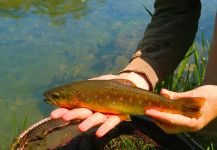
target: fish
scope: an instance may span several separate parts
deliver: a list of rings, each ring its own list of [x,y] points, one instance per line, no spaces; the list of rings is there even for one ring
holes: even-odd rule
[[[46,102],[57,106],[66,108],[71,109],[84,107],[89,109],[95,112],[99,112],[109,114],[114,114],[119,116],[122,120],[130,121],[130,115],[144,115],[146,110],[153,109],[168,113],[177,114],[183,115],[192,118],[198,118],[202,115],[201,109],[205,102],[205,97],[190,97],[182,98],[175,100],[168,99],[169,95],[160,95],[156,93],[136,87],[131,81],[123,79],[113,80],[87,80],[79,81],[67,84],[53,88],[48,90],[43,93]]]

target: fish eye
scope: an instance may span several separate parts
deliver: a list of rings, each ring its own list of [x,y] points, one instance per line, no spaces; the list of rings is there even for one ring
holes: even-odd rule
[[[52,97],[55,98],[59,98],[60,94],[56,92],[54,93],[52,93]]]

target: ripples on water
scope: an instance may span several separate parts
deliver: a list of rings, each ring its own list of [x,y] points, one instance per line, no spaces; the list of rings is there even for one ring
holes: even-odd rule
[[[138,42],[142,37],[144,31],[150,19],[150,17],[143,7],[138,1],[124,0],[117,1],[113,0],[38,0],[39,1],[31,0],[26,1],[18,0],[0,0],[0,62],[1,66],[0,73],[0,129],[1,145],[7,145],[9,140],[15,135],[22,121],[28,116],[29,123],[34,122],[40,118],[46,117],[54,107],[49,106],[42,101],[43,98],[41,93],[45,90],[56,85],[76,80],[89,78],[95,76],[107,73],[115,73],[126,65]],[[211,36],[211,29],[213,25],[217,2],[213,0],[210,0],[208,5],[204,0],[204,10],[201,19],[200,28],[206,35],[209,40]],[[140,1],[151,10],[153,11],[153,1]]]

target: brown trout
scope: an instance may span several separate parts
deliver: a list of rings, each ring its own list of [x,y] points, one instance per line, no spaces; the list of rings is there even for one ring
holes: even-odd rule
[[[193,118],[197,118],[201,116],[201,108],[204,104],[206,98],[200,97],[183,98],[176,100],[172,100],[165,98],[168,96],[163,96],[134,86],[130,86],[119,82],[125,80],[86,80],[84,81],[80,81],[54,88],[44,92],[44,96],[46,97],[45,101],[58,106],[67,108],[71,109],[84,107],[94,111],[119,115],[122,119],[126,120],[130,120],[130,115],[144,115],[144,111],[148,109],[154,109],[165,112],[184,115]]]

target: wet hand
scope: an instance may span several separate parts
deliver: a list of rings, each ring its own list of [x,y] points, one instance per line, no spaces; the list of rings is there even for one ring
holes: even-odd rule
[[[105,114],[98,112],[94,112],[86,108],[78,108],[70,110],[63,108],[59,108],[51,112],[51,117],[55,119],[60,118],[61,118],[66,121],[69,121],[75,119],[80,119],[84,120],[83,122],[79,124],[78,128],[83,132],[84,132],[91,128],[95,126],[100,125],[96,132],[96,136],[98,137],[102,137],[103,136],[112,129],[119,124],[122,120],[116,115],[111,115]],[[149,90],[149,84],[147,79],[143,76],[139,74],[132,72],[128,72],[130,73],[122,73],[118,75],[105,75],[95,78],[90,79],[93,80],[101,80],[120,79],[126,79],[132,81],[136,86],[144,89]]]
[[[196,118],[191,118],[177,114],[173,114],[162,112],[152,109],[146,111],[145,113],[146,115],[151,117],[156,120],[156,124],[163,130],[167,133],[173,133],[190,132],[194,132],[199,130],[203,128],[204,127],[215,118],[217,117],[217,86],[211,85],[205,85],[207,86],[202,86],[196,89],[189,91],[181,93],[172,92],[164,89],[161,90],[161,94],[166,94],[170,96],[170,99],[174,99],[175,100],[179,98],[186,97],[202,97],[206,98],[205,104],[204,105],[201,109],[202,115],[198,119]]]

